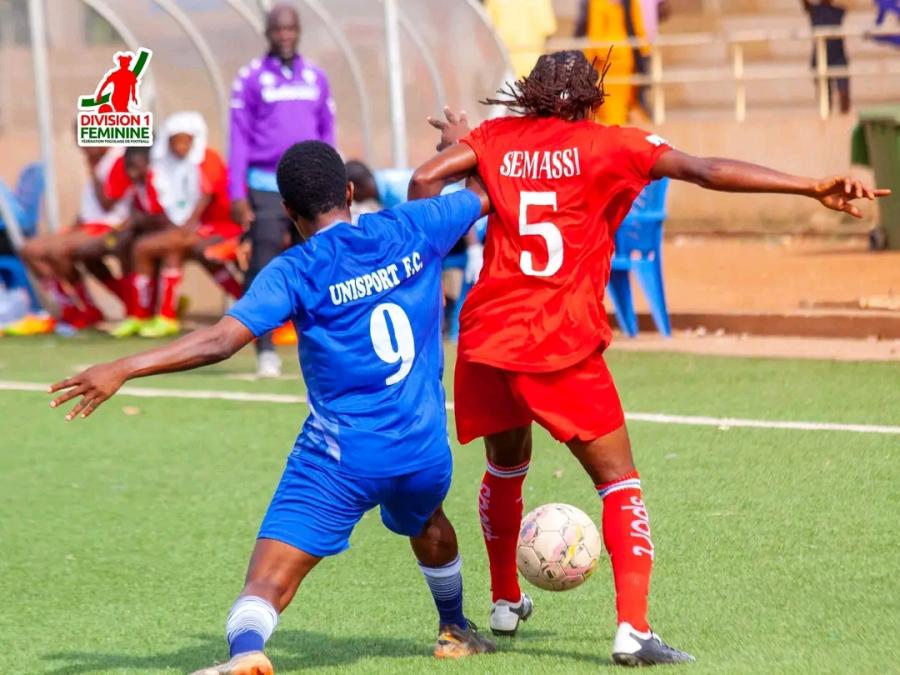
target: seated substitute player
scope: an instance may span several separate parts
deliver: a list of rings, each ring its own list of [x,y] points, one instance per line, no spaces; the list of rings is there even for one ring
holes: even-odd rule
[[[180,332],[177,310],[184,260],[193,258],[205,266],[215,281],[234,298],[239,298],[242,292],[241,286],[225,265],[207,260],[202,254],[206,246],[239,237],[242,231],[239,225],[230,220],[230,203],[227,190],[227,170],[219,154],[207,144],[208,129],[202,116],[194,110],[174,113],[167,119],[151,152],[152,164],[152,183],[165,217],[162,229],[139,239],[133,247],[132,262],[135,283],[138,288],[148,288],[159,268],[158,313],[153,317],[152,295],[148,293],[139,294],[128,318],[117,328],[117,336],[123,337],[137,333],[143,337],[168,337]]]
[[[380,505],[383,523],[391,530],[408,537],[439,611],[440,625],[435,656],[453,658],[496,650],[463,615],[460,564],[455,531],[440,507],[450,485],[452,458],[447,437],[440,325],[440,260],[451,245],[489,207],[486,197],[468,190],[360,217],[357,226],[349,223],[353,189],[338,153],[324,142],[308,141],[291,147],[280,160],[276,176],[285,207],[306,242],[280,255],[261,272],[246,294],[214,327],[198,330],[163,347],[92,368],[50,387],[53,392],[67,390],[50,405],[81,397],[66,418],[86,417],[130,378],[194,368],[224,360],[258,337],[292,318],[300,335],[299,358],[308,390],[310,411],[261,527],[243,591],[228,615],[227,633],[232,659],[226,664],[198,672],[208,674],[265,675],[274,671],[261,651],[305,575],[324,557],[345,551],[351,531],[365,512]]]
[[[817,199],[827,208],[860,216],[851,200],[887,195],[889,190],[870,190],[851,178],[837,177],[816,180],[791,176],[745,162],[694,157],[676,150],[658,136],[634,129],[605,126],[590,121],[603,101],[602,77],[579,51],[541,56],[531,73],[505,92],[510,97],[486,103],[507,105],[524,116],[492,119],[470,132],[465,119],[448,114],[448,123],[432,121],[441,130],[443,152],[417,169],[410,186],[411,199],[437,194],[446,178],[480,174],[495,210],[488,224],[483,269],[463,308],[455,380],[455,413],[460,442],[485,437],[487,464],[478,505],[489,558],[493,600],[491,627],[498,634],[512,634],[532,610],[532,600],[520,590],[516,570],[516,540],[522,512],[522,486],[532,454],[531,423],[536,421],[569,447],[593,481],[603,502],[602,529],[614,576],[618,625],[613,645],[613,661],[627,666],[693,661],[691,656],[665,644],[651,631],[646,612],[654,552],[646,510],[617,391],[602,356],[612,337],[602,299],[609,277],[614,234],[638,193],[652,180],[667,177],[722,191],[796,194]]]
[[[87,163],[89,183],[83,189],[77,218],[73,226],[60,232],[39,235],[27,241],[21,252],[22,258],[32,274],[39,282],[45,296],[58,306],[60,320],[76,329],[88,328],[102,320],[103,316],[87,289],[84,276],[76,265],[76,253],[81,247],[94,244],[123,224],[128,216],[128,205],[123,202],[113,203],[106,200],[102,189],[113,166],[124,152],[120,148],[88,147],[81,149]],[[82,264],[113,293],[121,297],[120,285],[100,258],[81,260]],[[51,332],[55,326],[55,321],[49,318],[27,317],[20,323],[23,329],[19,334]],[[24,328],[30,324],[32,329]]]

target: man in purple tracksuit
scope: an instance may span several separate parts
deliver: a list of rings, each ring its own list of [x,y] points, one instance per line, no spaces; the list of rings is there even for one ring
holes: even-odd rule
[[[283,211],[276,181],[276,167],[283,152],[296,143],[308,140],[318,140],[334,145],[335,108],[327,78],[322,70],[304,60],[298,53],[300,22],[297,11],[289,5],[277,5],[267,15],[266,32],[269,48],[265,57],[255,59],[240,70],[232,88],[229,169],[229,187],[234,219],[245,227],[252,247],[245,287],[248,288],[262,268],[285,248],[285,240],[297,236],[293,226]],[[280,374],[281,364],[272,344],[271,334],[257,339],[258,366],[257,374],[262,377],[274,377]]]

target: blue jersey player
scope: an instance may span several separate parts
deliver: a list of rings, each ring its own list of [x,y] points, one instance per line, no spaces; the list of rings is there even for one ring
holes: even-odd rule
[[[460,564],[455,531],[440,507],[450,485],[452,467],[442,384],[440,259],[488,208],[486,196],[467,190],[363,216],[352,226],[349,208],[353,192],[340,157],[330,146],[313,140],[290,147],[278,165],[277,178],[285,209],[306,241],[276,258],[259,275],[248,292],[216,325],[191,333],[163,347],[90,368],[50,387],[63,393],[50,404],[54,407],[81,396],[66,418],[87,417],[128,379],[198,367],[224,360],[259,336],[292,319],[299,335],[299,359],[308,391],[310,413],[297,439],[260,530],[243,589],[228,616],[226,629],[232,660],[198,672],[208,674],[265,675],[274,671],[262,649],[304,577],[324,557],[345,551],[351,531],[365,512],[379,505],[385,526],[408,537],[439,611],[439,632],[435,655],[448,658],[495,650],[463,615]]]

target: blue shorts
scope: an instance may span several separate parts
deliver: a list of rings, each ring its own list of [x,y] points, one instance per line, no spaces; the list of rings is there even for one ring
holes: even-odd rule
[[[412,537],[420,535],[426,523],[443,501],[450,487],[452,471],[452,456],[448,450],[447,461],[401,476],[376,478],[362,477],[348,474],[335,467],[327,466],[304,458],[303,453],[293,453],[289,456],[285,470],[261,525],[258,537],[280,541],[315,556],[334,555],[348,549],[350,533],[365,513],[376,506],[380,506],[382,521],[387,528],[398,534]]]

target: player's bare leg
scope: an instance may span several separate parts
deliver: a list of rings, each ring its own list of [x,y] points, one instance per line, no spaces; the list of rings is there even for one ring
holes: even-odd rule
[[[520,622],[528,619],[533,609],[531,598],[520,590],[516,560],[516,548],[523,509],[522,487],[530,462],[532,451],[531,428],[529,424],[485,437],[487,464],[479,495],[479,514],[490,565],[492,600],[493,604],[490,619],[491,631],[497,635],[515,636]]]
[[[434,653],[437,658],[458,658],[483,653],[492,653],[496,651],[495,644],[480,634],[473,622],[467,619],[463,612],[463,596],[460,558],[455,530],[440,506],[426,523],[420,536],[410,538],[411,546],[434,599],[440,618],[439,632]]]
[[[647,618],[649,589],[654,553],[647,511],[642,498],[640,478],[634,466],[630,442],[625,425],[610,433],[588,442],[575,439],[566,443],[593,481],[603,502],[602,528],[605,547],[610,556],[615,585],[618,629],[613,646],[613,660],[620,665],[635,666],[689,662],[695,660],[690,655],[670,647],[651,631]]]
[[[44,295],[58,307],[61,320],[77,328],[87,327],[102,319],[102,315],[88,294],[81,274],[74,265],[71,259],[71,251],[83,235],[80,231],[76,230],[52,235],[45,235],[27,242],[22,251],[22,257],[39,282]]]
[[[226,625],[231,658],[227,663],[196,671],[193,675],[272,675],[275,671],[263,651],[266,642],[274,631],[280,613],[288,606],[305,576],[322,559],[282,542],[270,539],[258,539],[251,558],[243,590],[231,609]]]

